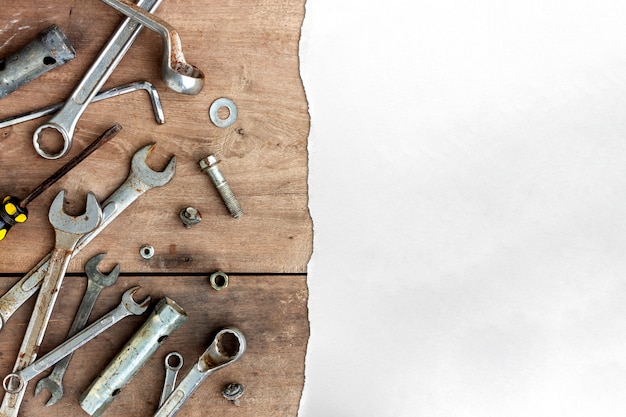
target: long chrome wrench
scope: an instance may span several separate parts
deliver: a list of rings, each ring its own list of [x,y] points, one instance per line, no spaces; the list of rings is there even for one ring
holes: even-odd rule
[[[72,255],[74,256],[96,237],[101,231],[138,198],[148,190],[165,185],[173,178],[176,167],[176,158],[172,157],[165,169],[161,172],[154,171],[147,166],[146,161],[155,144],[143,147],[135,153],[132,159],[130,172],[125,182],[101,204],[102,210],[102,220],[97,228],[92,232],[83,236],[77,245]],[[50,254],[48,254],[29,272],[0,298],[0,329],[5,325],[7,321],[21,305],[25,303],[39,288],[49,264]]]
[[[16,372],[10,374],[5,377],[3,381],[3,386],[7,392],[14,394],[18,393],[25,388],[27,382],[28,382],[62,359],[71,354],[97,336],[126,317],[133,315],[141,315],[146,311],[152,298],[149,296],[141,302],[137,302],[131,297],[141,288],[137,286],[126,291],[123,295],[120,304],[114,309],[55,348],[47,354],[30,365]]]
[[[88,193],[85,214],[76,217],[68,215],[63,211],[65,190],[61,190],[52,202],[49,212],[49,220],[55,230],[55,247],[51,254],[50,263],[43,280],[40,292],[22,342],[13,370],[18,371],[28,366],[36,359],[38,351],[44,337],[47,326],[73,251],[80,238],[96,228],[102,219],[102,212],[94,194]],[[17,417],[25,390],[14,393],[8,392],[4,395],[0,409],[0,417]]]
[[[92,103],[136,91],[141,90],[145,90],[149,95],[157,124],[165,124],[165,117],[159,95],[154,85],[147,81],[138,81],[115,87],[97,94],[91,101]],[[0,128],[4,128],[53,114],[63,107],[66,102],[61,102],[39,109],[13,116],[0,120]]]
[[[75,128],[79,119],[93,98],[104,84],[141,31],[142,26],[132,19],[126,18],[121,24],[90,68],[60,111],[56,114],[46,123],[37,128],[33,136],[33,144],[37,153],[47,159],[57,159],[67,154],[71,146]],[[47,129],[55,129],[63,136],[63,147],[57,154],[49,153],[41,147],[39,142],[42,132]],[[154,12],[162,0],[138,0],[137,7]]]

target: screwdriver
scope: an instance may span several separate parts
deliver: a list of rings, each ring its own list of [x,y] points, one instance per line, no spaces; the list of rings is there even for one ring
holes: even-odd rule
[[[114,137],[120,132],[122,128],[119,124],[115,124],[68,162],[44,181],[27,196],[23,200],[11,195],[4,197],[0,206],[0,240],[4,239],[11,227],[18,223],[22,223],[26,221],[28,217],[28,211],[26,207],[29,203],[60,179],[83,160],[102,145]]]

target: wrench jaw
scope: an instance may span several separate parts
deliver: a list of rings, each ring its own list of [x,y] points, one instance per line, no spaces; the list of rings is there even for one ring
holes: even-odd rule
[[[124,293],[122,297],[122,304],[126,309],[128,311],[134,315],[140,315],[144,313],[148,308],[151,301],[151,297],[149,296],[143,301],[139,303],[134,300],[133,295],[142,287],[138,286],[135,286]]]
[[[98,266],[102,260],[106,255],[105,253],[101,253],[96,255],[87,262],[85,266],[85,271],[88,277],[90,277],[100,285],[104,288],[113,285],[117,280],[119,276],[120,268],[119,264],[114,267],[112,271],[108,274],[104,274],[98,270]]]
[[[90,232],[97,228],[102,218],[102,211],[98,202],[94,194],[90,192],[87,195],[86,212],[80,216],[71,216],[65,213],[63,206],[64,204],[65,190],[61,190],[54,199],[49,212],[49,221],[56,230],[73,234],[85,234]]]
[[[133,157],[131,163],[131,170],[134,175],[149,188],[153,188],[162,186],[170,182],[174,175],[176,168],[176,156],[172,157],[163,171],[154,171],[146,163],[148,156],[152,151],[156,144],[152,144],[144,147],[136,152]]]
[[[63,397],[64,393],[63,389],[63,385],[59,383],[55,380],[50,378],[43,378],[38,381],[35,387],[35,396],[37,396],[44,390],[48,390],[51,394],[50,399],[46,402],[46,406],[50,406],[56,403]]]

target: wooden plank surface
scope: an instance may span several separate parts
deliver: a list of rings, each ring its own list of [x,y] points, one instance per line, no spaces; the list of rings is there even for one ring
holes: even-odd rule
[[[160,78],[162,47],[160,36],[145,29],[112,75],[105,88],[145,79],[155,84],[162,98],[166,124],[156,125],[146,92],[137,92],[90,105],[78,124],[70,157],[115,123],[123,125],[122,132],[29,206],[30,220],[14,229],[3,243],[2,272],[25,272],[53,248],[53,230],[47,220],[47,210],[56,193],[64,187],[68,192],[68,210],[78,215],[83,208],[86,191],[93,191],[102,201],[120,185],[127,175],[132,154],[144,144],[159,143],[149,162],[156,169],[161,169],[172,154],[178,159],[176,177],[165,187],[151,190],[126,211],[75,259],[69,270],[80,273],[83,263],[97,252],[108,251],[127,271],[158,272],[192,272],[219,269],[237,272],[304,273],[311,252],[312,228],[307,206],[307,139],[309,120],[298,64],[298,43],[304,11],[304,1],[221,2],[164,0],[156,13],[179,30],[186,59],[206,73],[206,86],[198,96],[185,96],[166,89]],[[49,24],[58,23],[76,48],[78,57],[0,100],[0,118],[65,100],[121,20],[121,15],[97,0],[60,1],[44,6],[34,0],[27,0],[0,10],[0,57],[20,48]],[[45,118],[0,130],[0,163],[7,175],[0,177],[0,191],[22,197],[69,159],[45,160],[36,154],[32,145],[32,134]],[[197,161],[212,152],[222,160],[221,167],[246,213],[239,219],[231,218],[206,174],[201,172]],[[209,121],[208,106],[219,97],[230,97],[238,107],[238,119],[232,127],[218,128]],[[204,221],[189,230],[184,228],[177,215],[186,205],[199,209]],[[146,242],[156,248],[155,258],[146,263],[137,251]]]
[[[182,416],[216,415],[223,416],[296,416],[304,378],[304,356],[308,336],[306,275],[266,276],[231,275],[228,287],[218,292],[211,288],[205,276],[121,277],[114,286],[103,291],[92,315],[92,320],[104,314],[119,304],[121,295],[127,289],[135,285],[142,287],[136,298],[140,300],[148,294],[153,298],[152,306],[163,296],[168,296],[184,308],[189,317],[186,323],[173,334],[130,382],[105,413],[106,416],[152,416],[156,410],[164,378],[163,358],[171,351],[178,351],[184,356],[184,365],[178,378],[182,377],[208,346],[214,333],[225,326],[237,326],[246,336],[248,348],[242,359],[207,378],[181,411]],[[82,393],[141,325],[148,315],[127,318],[76,352],[65,377],[65,397],[54,406],[44,407],[48,393],[34,397],[35,380],[28,385],[20,415],[73,416],[87,415],[79,406],[78,399]],[[63,340],[70,325],[68,318],[76,309],[86,285],[86,278],[79,276],[66,277],[45,341],[41,349],[44,354]],[[22,337],[12,337],[23,334],[33,304],[32,300],[20,310],[0,335],[0,375],[10,373]],[[221,397],[221,386],[235,380],[246,386],[240,407],[236,407]],[[12,280],[3,279],[0,283],[0,288],[5,292]]]
[[[206,88],[197,96],[185,96],[167,89],[160,79],[162,44],[158,35],[145,29],[102,89],[144,79],[157,86],[167,122],[157,125],[146,92],[136,92],[90,105],[78,123],[70,155],[55,161],[39,158],[32,145],[32,134],[45,118],[0,130],[1,193],[22,197],[116,122],[123,126],[122,132],[29,205],[30,219],[12,230],[2,244],[0,295],[54,247],[54,232],[46,217],[50,203],[59,190],[67,189],[66,210],[73,215],[83,212],[86,192],[93,191],[101,202],[125,180],[133,153],[146,144],[158,143],[147,162],[155,169],[162,169],[173,154],[177,158],[177,173],[169,185],[147,192],[72,260],[41,350],[45,353],[63,340],[85,289],[84,263],[99,252],[108,253],[100,268],[106,272],[119,262],[123,275],[116,286],[103,292],[92,317],[101,315],[118,304],[121,293],[136,283],[143,287],[140,296],[150,294],[155,301],[166,295],[178,302],[189,314],[189,321],[171,337],[114,402],[105,416],[149,416],[155,412],[163,381],[163,356],[178,349],[185,357],[184,374],[208,345],[212,334],[224,325],[237,325],[246,335],[249,345],[244,359],[209,378],[183,409],[182,415],[296,416],[304,378],[304,357],[308,336],[306,270],[312,247],[312,225],[307,205],[307,141],[309,122],[306,99],[299,73],[298,47],[305,1],[254,1],[163,0],[156,13],[179,31],[186,60],[205,71]],[[0,119],[67,99],[123,17],[98,0],[61,0],[50,3],[28,0],[0,8],[0,58],[22,47],[50,24],[58,23],[76,49],[77,58],[0,100]],[[33,397],[35,381],[29,384],[20,415],[84,416],[77,402],[79,396],[144,320],[131,316],[77,352],[65,380],[66,397],[53,407],[45,408],[46,396]],[[34,304],[33,297],[5,324],[0,333],[0,376],[11,371]],[[213,152],[221,161],[221,167],[246,213],[239,219],[231,218],[206,174],[200,171],[197,161]],[[209,122],[208,107],[218,97],[230,97],[239,108],[236,124],[223,130]],[[236,407],[221,398],[220,386],[235,379],[247,387],[241,407]],[[189,205],[201,211],[203,221],[189,230],[183,227],[177,213]],[[229,287],[219,292],[212,290],[205,280],[215,270],[227,271],[232,277]],[[145,242],[155,247],[155,256],[147,261],[139,256],[139,249]]]

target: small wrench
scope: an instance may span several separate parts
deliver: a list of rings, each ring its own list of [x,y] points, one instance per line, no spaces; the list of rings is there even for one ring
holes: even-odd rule
[[[179,371],[182,367],[183,363],[183,358],[181,354],[177,352],[171,352],[166,356],[164,361],[165,369],[165,376],[164,385],[160,399],[159,404],[159,408],[169,396],[173,390],[176,383],[176,379]]]
[[[16,394],[23,390],[28,382],[62,359],[67,357],[106,330],[123,319],[131,315],[142,315],[147,309],[151,299],[149,295],[142,303],[138,303],[131,297],[141,288],[137,286],[128,290],[123,294],[121,303],[114,309],[86,328],[76,334],[35,362],[17,372],[12,373],[6,376],[3,381],[3,386],[6,391],[11,394]]]
[[[33,144],[37,153],[45,159],[57,159],[67,154],[71,146],[74,132],[78,121],[95,95],[97,94],[141,31],[142,26],[133,20],[126,18],[121,24],[73,92],[60,111],[56,114],[46,123],[37,128],[33,136]],[[55,154],[47,152],[40,145],[39,140],[43,131],[50,128],[58,131],[63,136],[63,145],[61,151]],[[137,6],[154,12],[162,0],[139,0]]]
[[[161,69],[161,77],[165,84],[171,89],[179,93],[190,95],[196,95],[200,93],[204,85],[205,76],[203,72],[198,68],[188,63],[185,59],[182,49],[182,43],[176,29],[161,19],[148,13],[131,2],[127,0],[100,0],[116,10],[159,34],[162,38],[163,46],[163,51]]]
[[[102,211],[94,194],[88,192],[85,214],[77,217],[68,215],[63,211],[65,190],[61,190],[52,202],[49,213],[49,220],[55,230],[55,248],[51,253],[49,266],[43,279],[42,286],[31,317],[13,370],[18,371],[31,364],[36,358],[67,268],[74,250],[81,237],[97,228],[102,218]],[[5,417],[11,416],[17,417],[18,412],[25,390],[14,394],[9,392],[4,396],[0,410],[0,416]]]
[[[244,335],[237,329],[228,327],[219,331],[210,345],[173,391],[159,408],[153,417],[172,417],[178,413],[184,404],[201,383],[211,374],[233,363],[242,357],[246,349],[246,341]],[[237,342],[237,347],[231,352],[232,348],[223,346],[222,339],[225,335],[231,335]]]
[[[119,276],[120,266],[116,265],[109,275],[102,274],[98,269],[98,265],[107,254],[102,253],[95,256],[86,263],[85,267],[85,271],[88,278],[87,288],[72,324],[68,334],[68,339],[74,336],[85,327],[91,312],[99,295],[104,288],[111,286],[116,282]],[[63,378],[73,355],[70,353],[58,362],[55,366],[51,374],[39,380],[35,388],[35,395],[39,395],[42,390],[46,389],[50,391],[51,397],[45,406],[51,406],[63,397]]]
[[[147,81],[139,81],[115,87],[99,93],[93,98],[91,102],[96,102],[128,93],[140,90],[145,90],[149,95],[157,124],[165,124],[165,118],[159,94],[154,85]],[[25,122],[56,113],[65,103],[58,103],[36,110],[9,117],[0,121],[0,128],[8,127],[17,124]]]
[[[148,190],[165,185],[173,178],[176,167],[176,158],[172,157],[165,169],[160,172],[152,170],[145,162],[155,145],[151,144],[142,148],[135,153],[132,159],[130,172],[125,182],[102,203],[102,220],[100,224],[95,230],[81,238],[74,251],[72,256],[76,255],[110,223],[139,197]],[[49,264],[50,254],[48,254],[29,272],[0,298],[0,329],[5,325],[7,321],[21,305],[25,303],[38,289]]]

